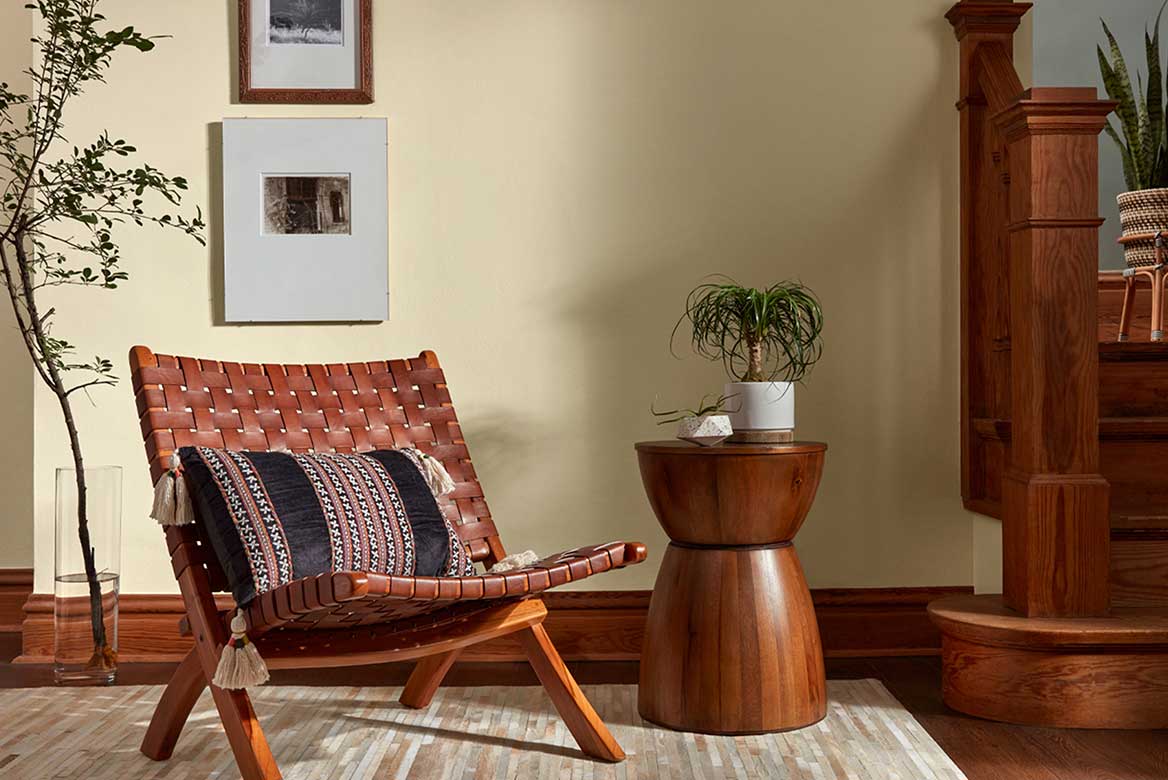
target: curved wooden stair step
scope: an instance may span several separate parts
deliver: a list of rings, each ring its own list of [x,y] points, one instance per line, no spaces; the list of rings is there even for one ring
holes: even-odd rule
[[[1113,608],[1111,616],[1094,618],[1026,618],[1011,610],[996,596],[950,596],[929,604],[930,617],[943,633],[943,687],[945,702],[959,711],[993,720],[1074,728],[1168,728],[1168,613],[1168,608]]]

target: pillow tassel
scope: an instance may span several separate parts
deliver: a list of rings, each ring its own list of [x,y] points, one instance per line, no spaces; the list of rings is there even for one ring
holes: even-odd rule
[[[189,489],[180,469],[175,475],[175,486],[174,490],[175,502],[174,524],[180,526],[192,524],[195,520],[193,504],[189,493]]]
[[[490,568],[489,573],[500,573],[522,569],[537,563],[540,559],[538,554],[532,550],[527,550],[522,552],[508,555],[503,558]]]
[[[159,479],[155,485],[153,502],[150,516],[163,526],[186,525],[194,522],[194,512],[184,480],[181,475],[182,469],[180,456],[175,452],[171,456],[169,469]]]
[[[247,623],[242,611],[238,609],[230,624],[231,638],[222,649],[216,671],[212,681],[217,687],[229,690],[238,690],[260,685],[268,681],[270,674],[256,646],[247,636]]]
[[[456,485],[439,459],[419,451],[424,476],[430,488],[436,497],[440,498],[454,492]]]

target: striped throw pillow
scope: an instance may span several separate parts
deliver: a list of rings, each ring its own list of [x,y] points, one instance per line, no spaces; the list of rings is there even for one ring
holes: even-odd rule
[[[358,454],[231,451],[204,447],[183,447],[178,452],[184,476],[201,524],[226,574],[238,605],[244,606],[256,596],[296,580],[329,572],[353,571],[412,576],[468,576],[475,570],[456,529],[445,519],[423,473],[420,458],[411,451],[385,450]]]

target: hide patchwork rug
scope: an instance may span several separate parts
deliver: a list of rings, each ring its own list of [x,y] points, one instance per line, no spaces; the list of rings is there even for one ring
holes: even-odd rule
[[[540,687],[441,688],[428,708],[410,711],[396,701],[401,689],[385,687],[264,687],[253,690],[253,703],[286,780],[360,780],[390,778],[519,778],[539,780],[546,778],[766,778],[820,780],[964,780],[963,774],[896,699],[876,680],[828,681],[830,702],[826,719],[814,726],[793,732],[757,736],[715,737],[674,732],[648,724],[637,716],[635,685],[583,686],[587,695],[628,754],[626,763],[611,765],[584,759]],[[232,779],[239,776],[208,693],[203,693],[169,762],[153,762],[138,753],[138,745],[162,688],[156,685],[104,688],[33,688],[0,691],[0,777],[16,780]]]

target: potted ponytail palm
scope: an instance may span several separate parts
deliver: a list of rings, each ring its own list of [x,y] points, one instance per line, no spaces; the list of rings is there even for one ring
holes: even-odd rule
[[[699,286],[688,295],[685,311],[674,328],[672,343],[682,325],[689,324],[694,352],[709,359],[721,361],[732,382],[726,384],[723,393],[734,431],[731,442],[772,442],[792,440],[795,424],[795,383],[801,382],[821,356],[823,316],[819,302],[811,291],[798,282],[781,282],[764,289],[745,288],[726,276]]]
[[[1109,97],[1118,103],[1116,113],[1119,119],[1120,131],[1109,121],[1105,130],[1121,151],[1125,180],[1129,191],[1117,196],[1123,236],[1153,235],[1161,231],[1168,232],[1168,119],[1165,112],[1163,70],[1160,57],[1159,34],[1163,6],[1156,20],[1154,35],[1145,30],[1145,49],[1147,64],[1146,91],[1143,76],[1137,73],[1138,90],[1133,89],[1132,79],[1119,45],[1105,22],[1103,29],[1109,43],[1111,61],[1100,46],[1097,51],[1103,81]],[[1153,238],[1125,242],[1125,261],[1129,268],[1152,266],[1155,262],[1155,243]]]

